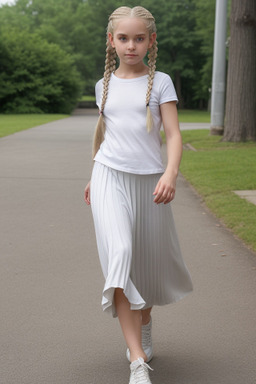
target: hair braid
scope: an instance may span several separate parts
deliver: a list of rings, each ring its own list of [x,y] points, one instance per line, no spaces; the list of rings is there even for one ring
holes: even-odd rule
[[[112,72],[114,72],[116,67],[116,52],[107,39],[106,46],[107,46],[106,50],[105,69],[103,81],[103,89],[101,105],[100,110],[100,116],[99,116],[95,131],[93,143],[93,158],[94,158],[101,144],[104,139],[105,129],[105,123],[103,114],[108,94],[109,83]]]
[[[149,103],[155,74],[156,66],[156,61],[158,48],[157,47],[157,42],[155,41],[152,46],[149,50],[148,59],[149,72],[148,81],[148,85],[146,97],[147,116],[146,125],[149,133],[152,129],[153,124],[153,120],[151,111],[149,107]]]
[[[115,57],[116,59],[116,53],[115,48],[113,48],[108,40],[107,39],[106,46],[107,44],[106,52],[105,69],[103,83],[103,92],[101,106],[100,112],[103,113],[105,105],[107,99],[109,83],[112,72],[114,72],[116,67],[116,62]]]

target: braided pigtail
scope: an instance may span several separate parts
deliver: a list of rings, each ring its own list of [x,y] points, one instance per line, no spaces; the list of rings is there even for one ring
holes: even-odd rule
[[[103,81],[103,89],[101,105],[99,113],[100,113],[96,127],[94,136],[92,153],[94,158],[99,149],[100,146],[104,139],[105,129],[104,112],[104,108],[107,100],[109,84],[110,78],[113,71],[114,73],[116,66],[116,53],[115,48],[112,47],[108,39],[106,43],[107,47],[106,50],[105,69]]]
[[[153,119],[151,111],[149,105],[150,98],[155,74],[156,66],[156,61],[158,48],[157,47],[157,42],[155,41],[150,49],[149,48],[148,59],[149,72],[148,81],[148,87],[146,97],[147,116],[146,121],[147,131],[149,132],[152,130],[153,126]]]

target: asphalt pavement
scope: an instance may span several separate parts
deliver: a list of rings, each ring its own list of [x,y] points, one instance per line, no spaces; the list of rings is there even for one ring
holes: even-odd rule
[[[129,365],[125,357],[125,344],[117,321],[101,311],[101,297],[103,278],[98,259],[91,211],[83,201],[83,190],[90,178],[92,166],[91,155],[91,142],[97,116],[91,112],[81,116],[79,112],[71,117],[27,130],[0,139],[0,384],[128,384]],[[180,174],[175,200],[172,204],[183,255],[193,279],[194,292],[178,303],[162,307],[155,307],[153,311],[153,337],[155,356],[151,364],[154,370],[151,375],[152,384],[256,384],[256,255],[245,246],[209,212],[197,194]]]

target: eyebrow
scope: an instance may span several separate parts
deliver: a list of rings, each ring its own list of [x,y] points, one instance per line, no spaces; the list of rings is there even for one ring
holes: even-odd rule
[[[136,37],[140,36],[144,36],[147,34],[143,33],[140,33],[135,35]],[[128,34],[122,33],[118,33],[117,36],[125,36]]]

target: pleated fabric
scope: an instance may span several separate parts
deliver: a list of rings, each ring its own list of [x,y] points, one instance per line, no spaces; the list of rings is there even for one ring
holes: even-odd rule
[[[161,174],[142,175],[132,174],[112,169],[95,161],[91,181],[91,204],[100,261],[105,280],[102,299],[103,310],[111,313],[116,318],[116,311],[114,301],[114,294],[115,288],[123,289],[132,310],[144,309],[157,305],[163,305],[178,301],[193,289],[190,275],[182,257],[173,218],[170,204],[154,204],[153,199],[153,192]]]

